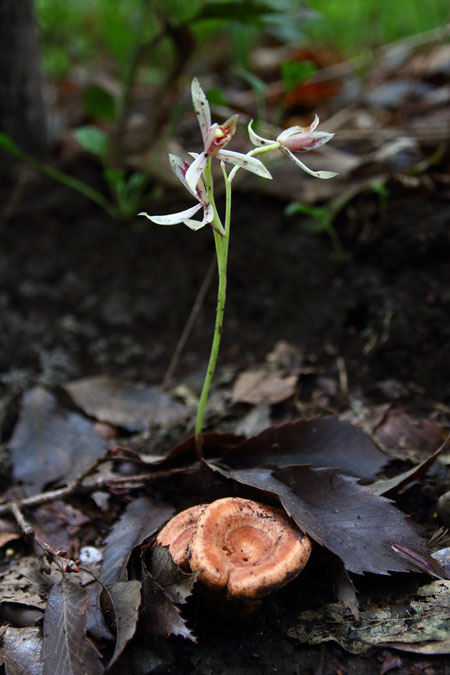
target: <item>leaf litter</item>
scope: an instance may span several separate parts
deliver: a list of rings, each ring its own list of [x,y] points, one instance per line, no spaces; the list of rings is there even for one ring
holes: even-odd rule
[[[60,403],[55,395],[42,387],[37,387],[24,393],[19,418],[9,442],[13,467],[13,478],[22,484],[23,491],[28,495],[41,491],[47,485],[66,482],[76,478],[91,466],[94,462],[105,454],[108,445],[97,434],[91,421],[77,413],[68,409]]]
[[[363,619],[353,581],[347,574],[407,572],[420,570],[439,575],[438,563],[431,563],[426,547],[410,521],[388,500],[379,494],[419,479],[429,468],[439,453],[435,453],[420,465],[388,481],[362,485],[357,481],[371,482],[390,461],[367,434],[352,424],[330,416],[298,420],[268,427],[255,436],[245,438],[236,434],[205,433],[205,461],[196,466],[193,438],[189,438],[161,454],[161,461],[142,461],[146,454],[123,448],[107,472],[112,479],[120,463],[132,458],[138,474],[149,466],[162,476],[175,469],[183,483],[187,498],[199,489],[244,494],[259,492],[262,501],[278,500],[292,519],[330,556],[327,566],[329,578],[334,580],[340,611]],[[182,572],[174,564],[166,548],[146,543],[176,511],[158,498],[139,496],[128,504],[113,524],[106,539],[99,576],[105,590],[96,584],[87,591],[65,578],[53,586],[45,612],[44,632],[63,616],[67,622],[58,634],[58,648],[50,652],[48,636],[43,651],[44,673],[57,666],[64,673],[76,672],[80,653],[91,664],[92,672],[104,672],[105,666],[86,634],[86,628],[99,645],[115,641],[109,667],[119,661],[130,643],[145,630],[156,636],[180,636],[192,641],[197,640],[179,609],[192,594],[196,577]],[[19,419],[11,439],[14,473],[27,483],[26,490],[34,491],[56,481],[63,482],[89,471],[104,455],[108,444],[95,432],[95,422],[69,408],[48,390],[38,388],[25,394]],[[31,516],[41,535],[55,545],[70,545],[80,528],[89,524],[89,516],[62,501],[39,507]],[[53,573],[33,600],[34,587],[27,581],[21,595],[10,586],[15,603],[43,610],[49,582],[56,580]],[[59,467],[51,476],[39,474],[38,465],[45,455],[45,446],[62,448]],[[126,420],[115,413],[108,417],[108,423],[130,430],[140,425]],[[85,440],[80,447],[76,445],[82,429],[94,443],[94,453]],[[66,462],[70,451],[79,453],[76,472]],[[21,453],[29,459],[28,471],[19,472]],[[85,404],[77,403],[87,414],[102,414]],[[30,447],[37,449],[33,476]],[[265,420],[270,419],[267,399],[263,404]],[[135,484],[145,491],[146,481]],[[36,424],[34,415],[43,419]]]
[[[70,582],[63,578],[61,582],[54,585],[49,596],[43,626],[43,634],[42,655],[44,662],[44,674],[77,675],[84,673],[91,675],[104,672],[100,654],[89,640],[85,632],[87,612],[89,605],[89,596],[86,590],[80,586]]]
[[[178,423],[184,423],[189,413],[189,409],[175,400],[156,386],[148,386],[138,383],[126,382],[120,379],[106,376],[96,376],[67,383],[65,388],[75,402],[85,413],[101,422],[105,422],[124,429],[130,432],[144,432],[152,426],[169,426]]]
[[[184,603],[191,594],[197,577],[197,573],[189,574],[181,571],[173,561],[170,555],[168,548],[157,545],[150,551],[144,549],[141,557],[142,567],[143,599],[144,604],[143,617],[145,627],[151,634],[162,636],[177,635],[195,642],[196,638],[188,627],[180,612],[178,605]]]
[[[337,642],[350,653],[359,654],[376,645],[427,654],[446,654],[450,652],[450,581],[439,580],[418,588],[415,594],[395,599],[393,605],[374,607],[375,602],[371,602],[371,607],[361,610],[359,622],[350,616],[343,606],[333,603],[319,609],[303,612],[299,615],[297,624],[288,630],[288,635],[300,641],[313,645],[332,640]]]
[[[147,497],[141,497],[130,503],[120,518],[116,522],[107,538],[100,574],[101,582],[107,586],[127,579],[127,564],[133,548],[141,544],[146,539],[157,532],[174,513],[173,507],[155,501]]]

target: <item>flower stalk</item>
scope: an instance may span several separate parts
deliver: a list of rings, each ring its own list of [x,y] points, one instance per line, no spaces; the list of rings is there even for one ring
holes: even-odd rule
[[[231,213],[231,183],[228,178],[223,162],[221,162],[224,177],[226,192],[225,220],[223,228],[225,235],[218,234],[217,227],[213,229],[217,261],[218,277],[217,304],[214,331],[209,360],[198,404],[195,427],[195,442],[197,454],[200,458],[202,454],[202,433],[204,416],[212,380],[215,371],[220,345],[226,299],[227,277],[227,266],[230,235]],[[213,182],[211,172],[211,158],[205,169],[205,185],[210,198],[214,213],[213,224],[216,219],[220,222],[220,218],[213,198]]]
[[[244,154],[224,149],[233,137],[237,126],[237,115],[233,115],[223,124],[212,123],[209,104],[198,80],[194,78],[191,89],[194,109],[198,119],[203,141],[203,150],[200,154],[190,153],[194,160],[190,162],[173,155],[169,156],[171,169],[196,201],[196,205],[175,214],[152,216],[145,212],[139,213],[159,225],[171,225],[183,223],[194,231],[210,224],[214,237],[218,274],[218,285],[215,324],[208,364],[198,404],[195,425],[195,441],[197,456],[202,458],[202,436],[205,412],[220,346],[226,299],[228,254],[230,237],[232,182],[238,170],[242,168],[264,178],[273,178],[268,170],[255,155],[275,150],[279,150],[307,173],[315,177],[325,179],[335,176],[335,172],[323,171],[312,171],[292,153],[308,151],[327,143],[334,134],[314,131],[320,122],[317,116],[309,127],[290,127],[279,134],[276,140],[265,139],[254,132],[250,122],[248,129],[250,142],[257,147]],[[215,203],[212,170],[212,160],[220,160],[225,185],[226,197],[224,224],[222,222]],[[234,165],[228,175],[225,168],[225,162]],[[191,217],[201,212],[202,220],[196,220]]]

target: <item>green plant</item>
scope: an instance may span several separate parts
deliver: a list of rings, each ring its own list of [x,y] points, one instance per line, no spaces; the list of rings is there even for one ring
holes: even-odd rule
[[[333,177],[335,173],[327,171],[312,171],[292,153],[297,152],[305,152],[321,146],[332,138],[333,134],[315,131],[319,121],[317,116],[309,127],[304,128],[296,126],[286,129],[274,140],[263,138],[254,132],[251,121],[248,127],[249,138],[255,148],[244,154],[225,149],[236,130],[238,116],[234,115],[223,124],[211,123],[211,115],[208,101],[197,79],[194,78],[191,89],[194,108],[198,119],[203,140],[203,149],[201,153],[189,153],[194,159],[190,162],[174,155],[169,155],[171,169],[198,203],[192,207],[174,214],[154,216],[144,212],[139,213],[158,225],[172,225],[183,223],[195,231],[209,224],[212,228],[214,238],[218,272],[218,289],[215,325],[209,361],[199,401],[195,426],[195,435],[197,451],[201,456],[203,420],[210,388],[217,361],[222,331],[226,297],[228,251],[230,238],[232,191],[232,182],[238,170],[243,168],[267,179],[273,178],[266,168],[254,155],[276,150],[280,150],[306,172],[315,177],[325,179]],[[211,165],[214,160],[219,160],[221,164],[226,196],[224,217],[222,222],[215,203]],[[202,220],[196,220],[192,217],[202,211]],[[233,165],[228,174],[225,163]]]
[[[97,204],[114,218],[119,216],[117,208],[101,193],[83,182],[41,161],[19,148],[8,135],[0,132],[0,147],[41,173],[59,182],[76,191]]]
[[[332,243],[334,254],[337,260],[344,261],[347,257],[333,223],[336,217],[337,213],[330,208],[320,208],[297,202],[293,202],[285,208],[285,215],[290,216],[300,214],[312,217],[306,224],[306,228],[310,233],[315,234],[327,233]]]
[[[84,126],[74,130],[74,135],[85,150],[99,157],[103,165],[103,175],[111,193],[119,218],[128,218],[133,216],[139,208],[144,198],[150,196],[145,193],[148,184],[148,176],[141,172],[133,172],[129,176],[123,168],[113,168],[109,167],[110,145],[109,136],[101,129],[91,126]]]
[[[306,24],[303,29],[307,35],[314,39],[323,41],[341,48],[347,54],[354,55],[371,49],[376,46],[404,38],[409,35],[423,32],[444,25],[448,22],[448,0],[410,0],[394,3],[390,0],[340,0],[308,0],[309,7],[317,12]]]
[[[111,193],[112,200],[110,200],[101,193],[84,182],[39,160],[18,147],[8,135],[0,132],[0,147],[43,174],[65,185],[81,194],[98,205],[115,219],[127,219],[134,216],[144,198],[148,198],[151,193],[146,193],[149,178],[141,172],[135,172],[127,176],[125,170],[108,168],[107,161],[109,146],[109,137],[102,131],[94,127],[83,127],[73,132],[84,149],[100,157],[104,163],[103,175]]]

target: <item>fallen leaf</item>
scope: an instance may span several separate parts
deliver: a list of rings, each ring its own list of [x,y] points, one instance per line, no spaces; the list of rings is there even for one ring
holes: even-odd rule
[[[367,572],[379,574],[388,574],[393,571],[408,571],[422,569],[421,561],[429,558],[424,544],[404,515],[385,498],[373,495],[369,489],[358,484],[355,478],[340,474],[334,469],[314,469],[307,466],[289,466],[277,469],[264,468],[228,470],[208,462],[209,466],[229,478],[272,495],[277,495],[289,516],[294,520],[300,529],[340,558],[348,571],[360,574]],[[399,555],[393,548],[394,543],[412,553],[411,557]],[[412,556],[415,550],[417,554],[416,559]]]
[[[131,432],[141,432],[146,430],[151,426],[171,426],[184,421],[189,414],[188,408],[177,402],[157,387],[135,383],[125,382],[120,379],[107,376],[96,376],[74,381],[64,386],[76,404],[88,415],[98,420],[127,430]]]
[[[127,581],[126,567],[133,548],[158,531],[166,521],[170,519],[174,513],[174,508],[146,497],[141,497],[129,504],[121,517],[114,525],[106,540],[106,544],[100,575],[100,579],[104,585],[111,585],[118,581]]]
[[[22,535],[21,535],[16,532],[14,532],[6,531],[5,530],[0,532],[0,548],[4,546],[10,542],[21,538]]]
[[[14,480],[22,482],[25,494],[33,494],[40,491],[48,484],[66,482],[77,477],[104,455],[107,445],[94,430],[92,422],[80,415],[63,407],[54,395],[42,387],[37,387],[24,394],[19,418],[9,444],[12,459]]]
[[[174,563],[167,547],[156,546],[152,555],[145,556],[149,561],[150,569],[147,565],[143,555],[141,558],[142,564],[143,599],[143,611],[146,628],[152,635],[161,636],[177,635],[196,642],[196,638],[186,624],[176,603],[183,603],[191,592],[196,579],[196,575],[183,573]]]
[[[263,403],[275,404],[283,401],[291,397],[295,392],[297,381],[297,375],[287,375],[280,371],[276,371],[265,369],[253,370],[245,371],[239,375],[233,387],[232,398],[233,403],[241,402],[256,405]]]
[[[147,567],[149,572],[158,584],[171,599],[177,604],[184,604],[192,593],[192,590],[197,578],[197,573],[188,574],[182,571],[173,561],[167,546],[155,545],[149,553],[149,562],[146,558]],[[148,552],[148,547],[143,553]]]
[[[417,596],[409,596],[403,603],[389,607],[372,608],[361,611],[359,622],[350,616],[341,604],[329,604],[320,609],[303,612],[298,618],[299,623],[288,631],[288,635],[305,643],[313,645],[333,640],[339,643],[343,648],[352,653],[359,654],[376,645],[429,654],[443,654],[450,653],[450,581],[435,581],[417,590]]]
[[[29,627],[36,626],[42,619],[44,615],[44,611],[28,605],[16,602],[6,602],[2,601],[1,610],[2,620],[6,623],[16,627]]]
[[[26,556],[19,559],[7,569],[0,573],[0,597],[2,602],[15,602],[40,609],[44,609],[46,605],[46,600],[48,593],[48,584],[45,582],[40,574],[40,565],[36,557],[32,556]]]
[[[18,531],[17,527],[11,522],[5,519],[0,519],[0,548],[4,546],[10,542],[21,538],[22,534]]]
[[[235,430],[237,434],[241,434],[247,437],[253,436],[261,432],[270,425],[270,406],[266,403],[262,403],[252,408],[251,408],[249,412],[237,422]]]
[[[223,456],[223,461],[229,466],[238,468],[251,467],[267,464],[275,464],[280,467],[292,464],[310,464],[316,467],[331,467],[340,469],[342,472],[368,479],[372,479],[389,460],[362,430],[348,422],[342,422],[331,416],[308,420],[299,420],[276,426],[270,427],[255,437],[248,439],[226,451]]]
[[[0,663],[3,662],[7,675],[43,675],[44,671],[44,665],[41,656],[41,648],[42,644],[41,629],[32,627],[24,628],[17,628],[9,626],[0,628]]]
[[[435,461],[444,449],[446,444],[444,443],[436,451],[420,464],[396,476],[389,479],[379,480],[369,486],[372,493],[380,495],[385,494],[397,488],[405,487],[411,483],[420,479],[434,463]]]
[[[52,588],[48,599],[43,626],[43,636],[42,655],[44,662],[44,675],[77,675],[86,674],[93,675],[104,672],[99,653],[85,635],[86,617],[89,604],[89,596],[86,590],[80,586],[69,582],[65,578]]]
[[[106,623],[104,615],[101,606],[100,596],[103,592],[103,588],[98,584],[91,584],[86,587],[89,594],[89,603],[86,622],[86,633],[91,636],[96,640],[100,641],[105,640],[113,642],[115,638]]]
[[[380,444],[390,455],[402,459],[422,460],[435,451],[442,443],[447,435],[440,427],[425,418],[415,419],[402,410],[394,409],[388,412],[385,418],[375,431],[375,437]]]
[[[58,549],[64,549],[70,552],[72,545],[72,540],[75,534],[82,526],[89,522],[89,518],[80,511],[71,505],[59,500],[55,500],[49,504],[42,505],[34,510],[30,520],[36,533],[44,539],[49,544],[54,546]]]
[[[122,582],[117,582],[104,591],[101,597],[106,599],[108,595],[112,605],[116,638],[114,653],[108,665],[108,669],[115,663],[122,653],[128,643],[135,634],[139,613],[139,609],[141,602],[141,582],[136,580]]]

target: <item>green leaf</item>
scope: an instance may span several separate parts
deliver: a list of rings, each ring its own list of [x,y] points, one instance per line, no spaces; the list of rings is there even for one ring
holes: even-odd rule
[[[281,75],[285,93],[288,93],[300,84],[313,76],[316,70],[315,66],[312,62],[306,61],[287,61],[281,64]]]
[[[15,153],[17,149],[17,147],[13,141],[8,135],[1,132],[0,133],[0,147],[1,147],[8,151],[8,152]]]
[[[239,67],[235,69],[236,75],[243,79],[255,92],[258,95],[264,96],[266,91],[267,87],[266,83],[259,77],[247,69]]]
[[[104,88],[96,84],[89,84],[84,90],[82,99],[85,112],[90,116],[106,120],[114,120],[116,117],[116,105],[114,97]]]
[[[104,175],[105,179],[110,186],[117,190],[123,186],[125,181],[125,173],[123,169],[108,169],[104,171]]]
[[[74,130],[74,135],[84,150],[92,153],[98,156],[103,160],[105,160],[107,156],[109,148],[109,139],[106,133],[97,127],[91,126],[84,126]]]
[[[226,96],[218,89],[209,89],[206,94],[208,101],[211,105],[228,106],[230,103]]]
[[[290,216],[299,213],[312,216],[315,218],[320,219],[328,218],[328,212],[326,209],[314,207],[298,202],[291,202],[285,209],[285,215]]]

